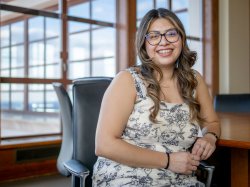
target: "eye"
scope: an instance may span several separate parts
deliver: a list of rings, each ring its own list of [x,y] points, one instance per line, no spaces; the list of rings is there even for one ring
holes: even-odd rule
[[[158,33],[149,33],[147,36],[147,38],[151,40],[155,40],[159,38],[160,34]]]
[[[178,34],[177,30],[174,29],[169,31],[166,33],[166,36],[170,37],[174,37],[178,35]]]

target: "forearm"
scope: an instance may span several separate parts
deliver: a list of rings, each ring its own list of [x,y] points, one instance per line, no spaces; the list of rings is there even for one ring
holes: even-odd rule
[[[219,121],[213,121],[215,122],[206,123],[204,124],[203,129],[203,133],[205,134],[209,132],[215,133],[217,136],[218,137],[220,137],[221,131],[220,125]]]
[[[105,143],[105,142],[100,143],[100,145],[97,145],[96,154],[103,157],[110,159],[119,163],[133,167],[157,168],[165,168],[167,164],[168,160],[167,155],[163,152],[154,151],[149,149],[143,148],[130,144],[125,141],[121,139],[117,138],[118,139],[111,140]]]

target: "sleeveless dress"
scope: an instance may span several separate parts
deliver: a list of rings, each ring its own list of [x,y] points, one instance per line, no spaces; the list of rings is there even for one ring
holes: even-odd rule
[[[132,68],[126,69],[132,74],[137,92],[137,96],[134,108],[129,118],[121,139],[129,143],[140,147],[162,152],[166,152],[170,153],[174,152],[185,151],[194,143],[197,137],[199,126],[189,121],[189,108],[184,102],[183,104],[169,103],[162,101],[160,104],[160,109],[156,119],[161,123],[152,123],[149,119],[150,109],[153,105],[153,101],[148,97],[145,84],[139,74]],[[196,177],[191,175],[178,174],[166,169],[136,168],[127,166],[99,156],[93,168],[93,187],[162,187],[160,186],[169,187],[181,187],[206,186],[198,181],[197,181]]]

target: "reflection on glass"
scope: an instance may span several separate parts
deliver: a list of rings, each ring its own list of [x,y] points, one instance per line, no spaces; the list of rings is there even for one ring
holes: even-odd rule
[[[92,1],[92,19],[97,20],[109,22],[115,23],[116,14],[115,8],[116,10],[116,5],[115,0],[94,0],[96,1]]]
[[[90,14],[89,9],[90,11],[90,5],[89,1],[86,1],[86,2],[79,4],[69,7],[68,11],[68,15],[73,16],[84,18],[90,18]]]
[[[11,49],[11,65],[12,69],[14,67],[24,67],[24,46],[22,45],[18,45],[20,46],[13,46]]]
[[[0,43],[1,47],[7,46],[11,45],[9,43],[10,39],[9,41],[10,36],[9,29],[9,25],[5,25],[7,26],[1,26],[0,29],[0,41],[1,41]]]
[[[147,12],[153,8],[153,0],[137,0],[137,4],[136,8],[137,6],[137,12],[136,10],[137,14],[137,19],[141,19]]]
[[[189,1],[187,0],[172,0],[172,10],[174,11],[182,9],[188,8]]]
[[[30,43],[29,48],[29,65],[35,65],[44,64],[44,43],[42,42],[37,42],[33,43]]]
[[[28,32],[29,36],[29,41],[31,41],[40,40],[44,38],[44,17],[33,17],[28,20],[29,28]]]
[[[115,40],[116,36],[115,29],[113,28],[101,28],[103,29],[94,30],[93,33],[93,50],[92,54],[93,58],[100,57],[108,57],[112,56],[112,58],[115,54]]]
[[[69,59],[70,61],[74,61],[88,59],[89,57],[89,44],[90,40],[89,36],[89,32],[85,32],[83,33],[73,34],[69,36]]]
[[[46,38],[54,37],[59,36],[60,30],[60,20],[55,18],[45,18],[46,20]]]
[[[93,62],[93,69],[92,76],[103,76],[114,77],[115,75],[115,68],[116,70],[115,62],[114,58],[107,58],[109,59],[95,60]]]
[[[90,75],[90,66],[88,61],[83,61],[85,62],[79,62],[69,63],[69,67],[68,76],[69,79],[73,79],[85,77],[89,77]]]

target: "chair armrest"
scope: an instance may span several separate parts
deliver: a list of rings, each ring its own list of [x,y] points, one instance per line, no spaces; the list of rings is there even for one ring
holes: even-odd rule
[[[197,178],[200,178],[201,182],[204,178],[206,180],[202,182],[205,182],[206,187],[210,187],[212,182],[213,170],[214,172],[215,167],[211,165],[209,165],[205,162],[204,161],[200,161],[200,165],[198,166],[198,170],[201,170],[198,172],[196,172],[197,176]],[[205,171],[207,172],[204,172]]]
[[[90,172],[89,169],[84,166],[80,161],[76,160],[72,160],[74,159],[70,160],[66,162],[64,162],[64,166],[71,174],[84,179],[88,176]]]

